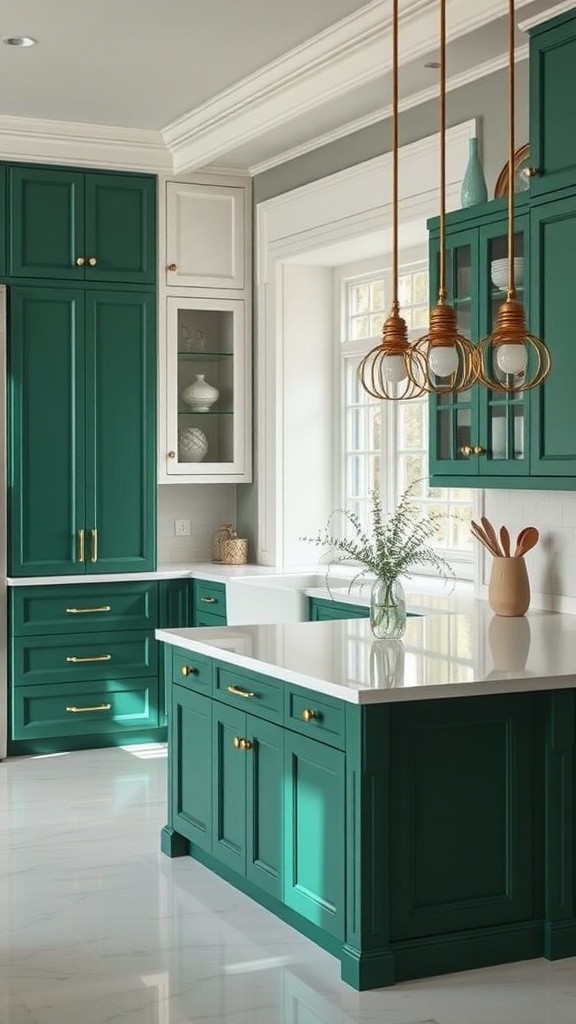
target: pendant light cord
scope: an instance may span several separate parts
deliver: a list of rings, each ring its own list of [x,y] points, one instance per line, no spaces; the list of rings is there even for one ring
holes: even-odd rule
[[[399,308],[398,293],[398,66],[399,62],[398,53],[398,0],[393,0],[393,59],[392,92],[392,154],[393,194],[393,298],[392,307],[396,312]]]
[[[439,299],[441,303],[445,302],[447,297],[446,278],[446,259],[445,228],[446,202],[445,198],[446,180],[446,54],[446,0],[441,0],[440,5],[440,243],[439,266]]]
[[[508,179],[508,298],[514,298],[515,293],[514,278],[514,145],[515,123],[515,84],[514,51],[514,0],[509,0],[509,84],[509,126]]]

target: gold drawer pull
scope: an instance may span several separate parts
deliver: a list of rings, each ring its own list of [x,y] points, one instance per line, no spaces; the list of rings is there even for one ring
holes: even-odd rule
[[[318,712],[310,709],[304,709],[302,712],[302,718],[305,722],[309,722],[313,720],[317,720],[320,717]]]
[[[76,265],[76,266],[80,267],[84,266],[85,262],[86,262],[84,257],[78,256],[75,261]]]
[[[93,529],[90,531],[91,539],[91,548],[90,561],[95,564],[98,560],[98,533],[97,529]]]
[[[84,657],[72,656],[67,656],[65,661],[72,663],[102,662],[111,660],[112,656],[111,654],[104,654],[104,655]]]
[[[196,675],[200,672],[197,668],[185,665],[181,669],[181,673],[184,677],[191,675]]]
[[[66,612],[70,614],[99,613],[103,613],[111,611],[111,606],[99,606],[101,607],[85,608],[66,608]]]
[[[217,603],[217,599],[213,597],[201,597],[200,599],[201,603],[206,603],[210,604]]]
[[[83,564],[85,560],[85,533],[84,529],[78,529],[78,561]]]
[[[257,695],[253,692],[248,691],[234,685],[232,685],[227,687],[228,692],[235,695],[245,698],[253,698]]]
[[[97,265],[97,259],[93,256],[88,258],[87,262],[90,267],[93,267]]]
[[[70,706],[65,708],[66,712],[73,713],[81,713],[90,712],[107,711],[111,709],[112,705],[110,703],[100,704],[102,705],[84,707]]]
[[[170,272],[176,272],[177,270],[177,264],[175,263],[171,263],[167,265],[167,270]]]
[[[247,739],[239,737],[234,737],[233,743],[235,748],[244,751],[249,751],[252,747],[252,742]]]

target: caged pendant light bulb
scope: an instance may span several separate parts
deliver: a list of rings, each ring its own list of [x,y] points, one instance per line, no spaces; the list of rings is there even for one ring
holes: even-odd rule
[[[496,392],[524,392],[539,386],[548,376],[551,366],[550,354],[544,342],[527,331],[523,303],[516,299],[514,277],[514,120],[515,98],[514,53],[514,0],[509,0],[508,30],[509,34],[509,89],[508,104],[509,126],[508,153],[508,276],[506,301],[498,309],[495,330],[478,344],[480,363],[480,382],[487,388]]]
[[[415,348],[423,356],[424,370],[424,388],[428,393],[439,394],[455,393],[467,390],[477,383],[480,371],[480,363],[476,347],[466,338],[458,332],[455,310],[447,303],[445,228],[446,154],[446,0],[440,0],[440,193],[439,284],[438,303],[431,312],[429,332],[416,342]]]
[[[409,342],[406,322],[400,315],[398,296],[398,20],[398,0],[393,0],[392,35],[393,39],[392,96],[392,149],[393,207],[392,245],[393,265],[393,298],[391,311],[382,328],[382,340],[362,360],[358,368],[358,376],[363,389],[376,399],[406,400],[424,395],[424,359]]]

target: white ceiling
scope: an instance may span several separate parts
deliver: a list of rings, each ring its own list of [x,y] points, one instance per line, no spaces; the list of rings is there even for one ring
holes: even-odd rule
[[[0,157],[3,133],[16,128],[56,133],[58,128],[84,136],[120,136],[163,149],[176,172],[207,165],[243,168],[253,173],[341,134],[354,127],[374,122],[390,111],[390,32],[391,0],[166,0],[100,0],[91,4],[74,0],[3,0],[0,11],[0,38],[23,34],[34,36],[40,45],[32,48],[0,46]],[[448,74],[452,88],[506,63],[508,0],[448,0]],[[400,0],[401,104],[412,105],[437,93],[437,72],[423,66],[437,56],[438,0]],[[576,0],[553,4],[548,0],[516,0],[516,21],[576,6]],[[526,47],[526,36],[518,32],[517,45]]]

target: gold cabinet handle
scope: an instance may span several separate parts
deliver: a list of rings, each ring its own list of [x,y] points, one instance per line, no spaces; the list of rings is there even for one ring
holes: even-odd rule
[[[317,720],[320,717],[318,712],[310,709],[304,709],[302,712],[302,718],[305,722],[309,722],[313,720]]]
[[[175,263],[169,263],[167,266],[167,270],[170,272],[176,272],[177,270],[177,264]]]
[[[93,529],[90,531],[91,541],[91,547],[90,560],[92,563],[96,563],[98,559],[98,533],[97,529]]]
[[[469,445],[466,445],[460,448],[461,455],[462,454],[466,456],[469,456],[473,454],[473,447]]]
[[[539,168],[535,167],[529,167],[526,169],[526,173],[528,177],[534,177],[538,175],[539,173]]]
[[[233,742],[234,748],[244,751],[249,751],[252,747],[252,742],[248,739],[235,736]]]
[[[232,685],[227,687],[228,692],[235,695],[248,699],[253,698],[257,695],[253,692],[248,691],[234,685]]]
[[[78,256],[75,261],[76,265],[76,266],[80,267],[84,266],[85,262],[86,262],[84,257]]]
[[[199,671],[197,668],[185,665],[181,669],[181,674],[186,677],[190,675],[198,675]]]
[[[109,703],[104,703],[104,704],[93,706],[80,707],[76,706],[69,706],[65,708],[66,712],[73,713],[83,713],[90,712],[107,711],[111,709],[112,705]]]
[[[90,267],[95,267],[97,264],[97,260],[96,258],[92,256],[93,257],[88,258],[87,262]]]
[[[176,458],[176,452],[173,450],[172,450],[168,452],[168,458],[172,459]]]
[[[477,445],[473,447],[473,454],[478,455],[479,455],[483,454],[485,450],[482,446]]]
[[[97,662],[101,662],[110,661],[113,655],[109,654],[103,654],[105,655],[83,657],[73,656],[67,656],[66,659],[67,662],[76,664],[81,663]]]
[[[77,533],[78,539],[78,562],[83,563],[85,562],[85,533],[84,529],[79,529]]]
[[[217,599],[216,599],[212,597],[201,597],[200,599],[201,603],[206,603],[211,604],[216,603]]]
[[[112,606],[99,606],[101,607],[81,608],[66,608],[66,613],[73,614],[80,614],[103,613],[110,612]]]

